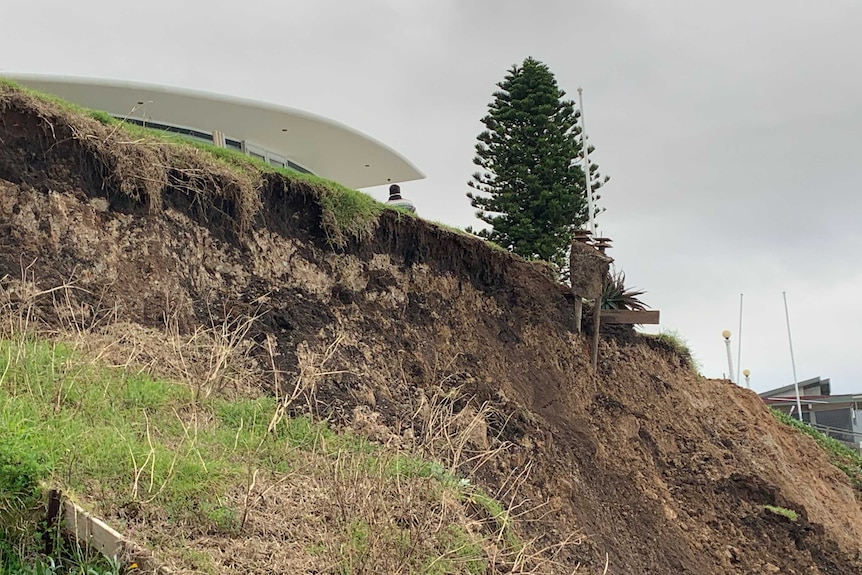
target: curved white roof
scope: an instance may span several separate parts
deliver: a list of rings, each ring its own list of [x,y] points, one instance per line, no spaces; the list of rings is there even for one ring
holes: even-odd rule
[[[92,109],[102,110],[119,117],[126,117],[190,128],[207,133],[218,130],[228,138],[239,140],[281,155],[320,176],[353,188],[361,188],[425,178],[424,174],[402,155],[371,137],[333,120],[287,107],[245,99],[179,88],[103,79],[9,73],[3,72],[2,76],[32,89],[58,96],[73,103]]]

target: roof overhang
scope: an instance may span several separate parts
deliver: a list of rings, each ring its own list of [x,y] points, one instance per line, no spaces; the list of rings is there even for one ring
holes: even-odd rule
[[[801,396],[806,395],[806,390],[816,387],[820,387],[824,394],[808,394],[811,395],[830,395],[830,382],[829,378],[824,379],[820,377],[815,377],[810,379],[798,382],[797,384],[792,384],[763,392],[757,394],[762,398],[783,396],[788,397],[795,397],[795,392],[797,387]],[[823,388],[825,385],[825,391]]]
[[[257,101],[179,88],[103,79],[10,73],[2,72],[2,76],[29,88],[54,95],[84,107],[105,111],[118,117],[131,117],[196,129],[208,133],[217,130],[234,139],[243,140],[284,156],[320,176],[353,188],[362,188],[425,178],[424,174],[402,155],[371,137],[338,122],[300,110]]]

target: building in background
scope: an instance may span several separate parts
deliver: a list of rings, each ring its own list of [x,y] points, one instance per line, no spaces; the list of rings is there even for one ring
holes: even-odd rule
[[[8,73],[3,72],[2,76],[25,87],[56,96],[83,107],[107,112],[116,118],[153,129],[236,150],[276,166],[314,174],[352,188],[362,188],[421,179],[425,175],[402,155],[372,137],[332,120],[306,112],[273,104],[179,88],[101,79]]]
[[[862,414],[859,410],[862,405],[862,394],[831,395],[830,380],[817,377],[799,383],[799,389],[803,420],[833,438],[862,451]],[[796,417],[796,387],[792,384],[758,394],[767,405]]]

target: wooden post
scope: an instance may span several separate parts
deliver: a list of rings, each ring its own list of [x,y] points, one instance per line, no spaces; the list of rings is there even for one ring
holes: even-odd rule
[[[45,529],[42,535],[45,556],[52,556],[54,551],[55,539],[58,534],[59,521],[60,517],[61,497],[59,490],[51,489],[48,493],[48,503]]]
[[[223,132],[217,130],[213,130],[212,134],[213,142],[214,146],[220,148],[226,148],[225,136]]]
[[[600,332],[601,311],[600,311],[604,282],[609,272],[609,267],[613,259],[602,252],[609,246],[609,240],[602,238],[601,250],[587,243],[591,230],[580,230],[575,233],[575,237],[570,249],[570,278],[572,291],[576,297],[575,313],[579,324],[582,313],[582,298],[594,299],[593,310],[594,329],[592,345],[592,363],[595,370],[597,366],[598,344]]]
[[[592,350],[592,367],[597,370],[598,348],[599,338],[601,326],[601,299],[599,298],[595,300],[594,307],[593,331]]]

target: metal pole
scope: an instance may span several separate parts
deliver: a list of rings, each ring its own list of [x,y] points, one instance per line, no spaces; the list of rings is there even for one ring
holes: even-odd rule
[[[742,371],[742,373],[745,378],[746,386],[749,390],[750,388],[750,370],[746,369]]]
[[[730,336],[731,338],[731,333],[729,330],[725,330],[721,333],[725,340],[727,353],[728,365],[729,370],[728,373],[728,377],[732,383],[734,381],[734,374],[732,358],[731,345]]]
[[[596,232],[594,220],[595,216],[595,207],[593,202],[593,198],[591,182],[590,167],[588,153],[588,147],[586,139],[585,119],[583,101],[582,95],[583,89],[579,87],[578,90],[582,136],[581,141],[584,160],[584,166],[583,170],[585,174],[588,205],[588,229],[596,238]]]
[[[740,382],[741,353],[742,332],[743,312],[743,294],[740,294],[740,303],[739,322],[738,341],[737,366],[736,378],[736,382]]]
[[[789,315],[786,292],[782,292],[784,303],[788,336],[791,361],[792,366],[796,400],[796,406],[799,420],[803,421],[800,395],[796,370],[793,350]]]

